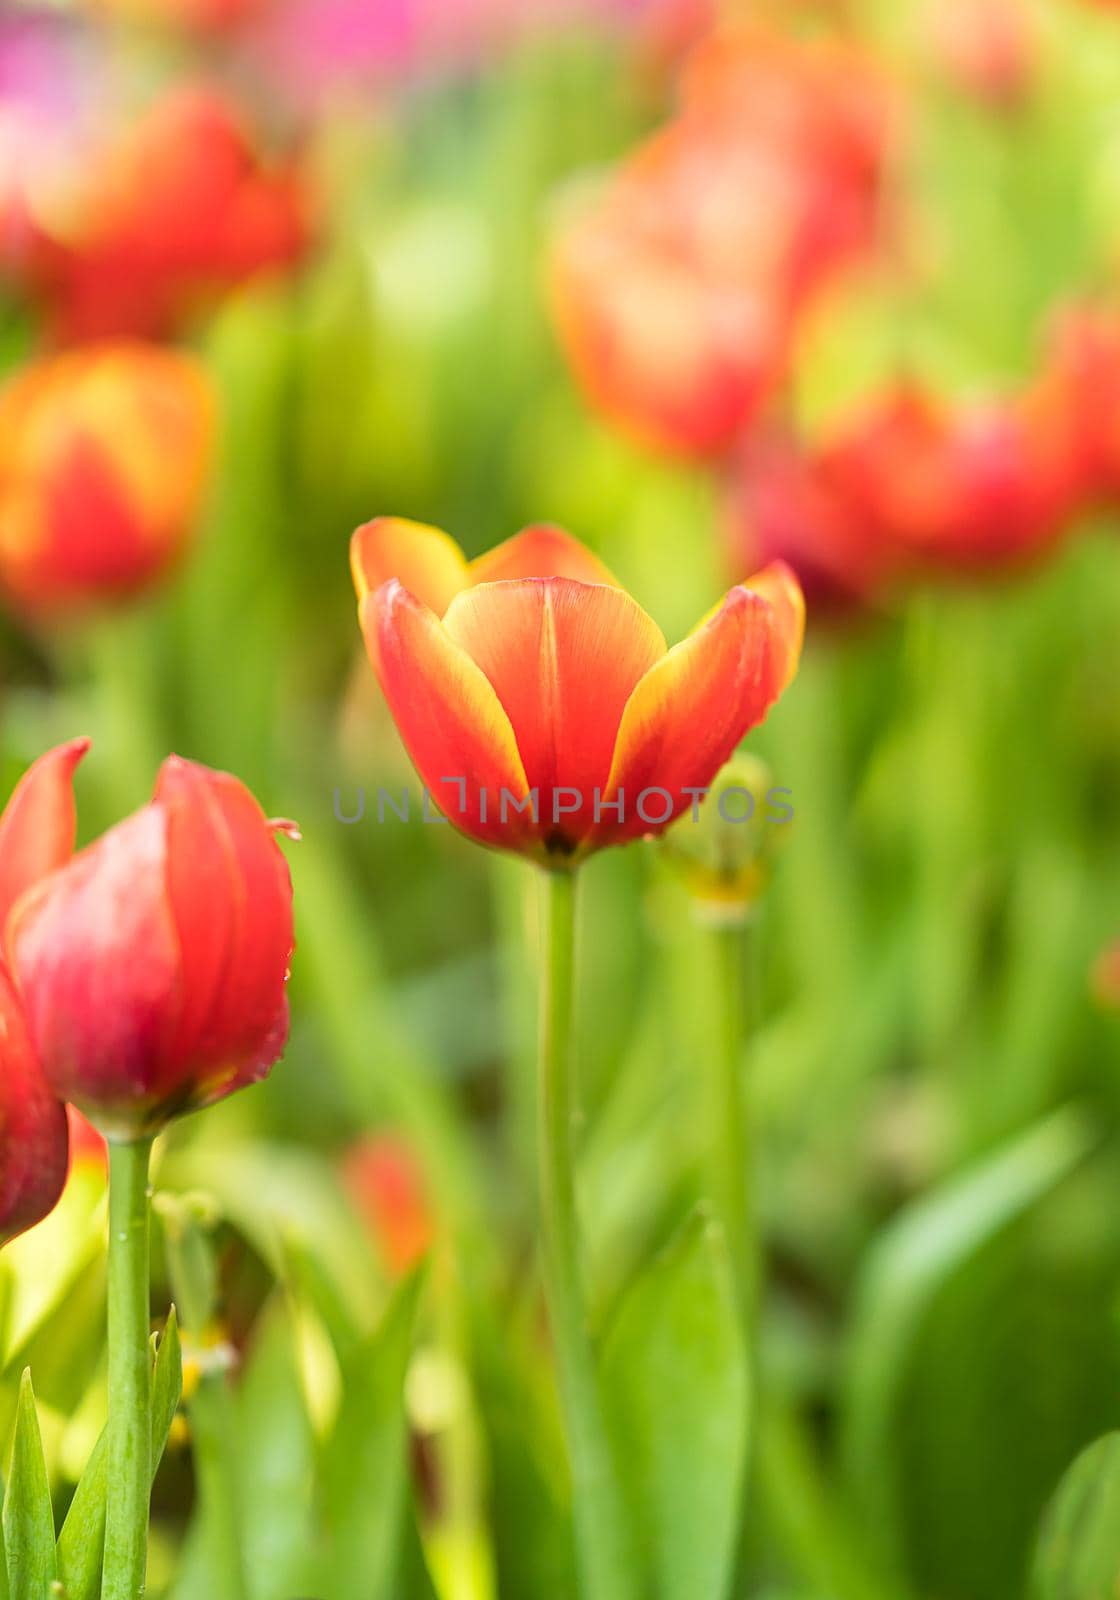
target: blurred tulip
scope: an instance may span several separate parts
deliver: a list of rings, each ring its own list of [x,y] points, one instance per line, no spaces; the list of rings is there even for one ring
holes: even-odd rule
[[[1027,0],[936,0],[927,7],[926,30],[935,59],[948,78],[964,92],[997,110],[1011,110],[1024,103],[1034,84],[1037,53],[1035,20]]]
[[[789,568],[776,563],[733,591],[689,637],[670,652],[659,629],[582,545],[556,528],[532,527],[468,566],[446,533],[383,518],[357,531],[351,550],[362,631],[386,699],[419,774],[451,822],[477,842],[526,854],[553,867],[569,866],[596,849],[662,831],[708,783],[747,731],[763,719],[797,670],[804,616],[801,592]]]
[[[734,461],[725,494],[724,524],[733,571],[749,572],[777,559],[785,562],[796,572],[812,616],[844,614],[874,605],[894,575],[899,556],[879,524],[860,516],[833,484],[819,459],[787,432],[773,429],[752,434]]]
[[[285,1044],[288,1022],[286,983],[293,942],[290,877],[274,835],[292,825],[268,822],[248,790],[233,777],[172,756],[160,769],[153,800],[21,897],[6,923],[7,959],[23,997],[30,1038],[54,1093],[77,1106],[106,1136],[141,1139],[173,1117],[205,1105],[265,1076]]]
[[[72,1171],[82,1167],[88,1167],[107,1174],[108,1154],[106,1140],[88,1120],[72,1105],[66,1107],[69,1130]]]
[[[406,1142],[396,1137],[371,1135],[358,1140],[345,1154],[341,1168],[344,1182],[390,1271],[397,1276],[404,1275],[426,1254],[432,1242],[434,1227],[420,1166]]]
[[[55,337],[68,341],[127,335],[166,336],[201,302],[264,271],[291,267],[306,250],[310,232],[309,203],[301,172],[290,160],[270,166],[258,155],[237,111],[215,91],[182,89],[157,103],[122,139],[97,156],[73,180],[73,194],[58,196],[38,224],[38,237],[27,267],[28,290],[45,304]]]
[[[1069,307],[1055,320],[1044,364],[1032,392],[1035,406],[1056,433],[1065,434],[1078,459],[1082,493],[1087,500],[1114,503],[1120,498],[1120,317],[1110,308],[1087,305]]]
[[[148,24],[199,34],[219,34],[237,27],[274,4],[276,0],[84,0],[85,8],[96,16],[135,23]]]
[[[1091,992],[1096,1002],[1102,1009],[1120,1011],[1120,939],[1102,950],[1093,965],[1090,978]]]
[[[68,1132],[66,1110],[48,1086],[30,1041],[22,1006],[5,966],[0,962],[0,1246],[47,1216],[61,1194],[68,1167]],[[84,738],[50,751],[31,766],[18,784],[0,818],[0,930],[17,906],[38,881],[66,863],[73,851],[76,823],[71,780],[74,769],[89,745]]]
[[[0,394],[0,587],[20,608],[39,613],[109,600],[137,591],[163,573],[180,554],[190,534],[206,480],[213,428],[214,401],[207,373],[193,357],[161,348],[113,343],[60,354],[26,366]]]
[[[787,366],[792,321],[810,294],[876,239],[892,118],[879,73],[855,53],[752,34],[723,34],[697,52],[685,77],[682,113],[625,161],[592,202],[575,207],[557,234],[551,262],[551,295],[558,332],[574,371],[596,405],[660,449],[696,455],[720,454],[734,442],[773,393]]]
[[[854,420],[822,450],[822,467],[856,518],[877,529],[918,567],[976,572],[1028,560],[1049,549],[1064,532],[1078,499],[1078,466],[1065,430],[1055,429],[1030,395],[1020,401],[994,402],[951,409],[911,385],[890,393]]]

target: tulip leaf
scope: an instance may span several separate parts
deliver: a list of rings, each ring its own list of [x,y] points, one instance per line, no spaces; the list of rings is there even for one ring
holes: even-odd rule
[[[299,1367],[295,1330],[288,1301],[278,1295],[265,1309],[257,1326],[253,1345],[237,1397],[237,1431],[240,1454],[239,1501],[242,1521],[241,1556],[252,1600],[285,1600],[292,1595],[309,1593],[306,1577],[313,1544],[312,1503],[315,1443]]]
[[[57,1575],[54,1524],[49,1485],[30,1374],[26,1369],[21,1377],[10,1472],[3,1507],[3,1524],[11,1600],[45,1600]]]
[[[398,1288],[373,1336],[363,1342],[343,1372],[343,1391],[347,1397],[323,1452],[322,1485],[331,1551],[332,1600],[399,1600],[407,1567],[409,1521],[412,1515],[408,1482],[407,1433],[403,1400],[420,1280],[415,1273]]]
[[[1120,1592],[1120,1432],[1113,1432],[1091,1444],[1074,1462],[1060,1482],[1044,1518],[1034,1560],[1031,1593],[1034,1600],[1113,1600]]]
[[[966,1404],[982,1405],[987,1392],[979,1357],[996,1346],[993,1318],[1024,1317],[1035,1328],[1038,1309],[1023,1302],[1029,1285],[1011,1260],[1000,1268],[999,1245],[1082,1164],[1096,1141],[1081,1111],[1068,1107],[1044,1119],[907,1209],[889,1225],[871,1252],[857,1295],[843,1397],[841,1441],[847,1470],[864,1526],[878,1538],[883,1561],[899,1572],[910,1562],[912,1533],[945,1512],[946,1499],[966,1482],[972,1461],[944,1441],[951,1426],[966,1426]],[[1029,1483],[1013,1484],[1005,1473],[999,1500],[998,1536],[1008,1547],[993,1557],[997,1537],[996,1502],[976,1508],[975,1530],[959,1527],[976,1495],[975,1487],[957,1509],[954,1548],[961,1560],[983,1564],[989,1594],[995,1568],[1007,1571],[1018,1522],[1028,1513]],[[908,1457],[920,1431],[922,1414],[910,1392],[920,1376],[928,1384],[935,1359],[956,1387],[957,1407],[927,1410],[926,1469],[943,1459],[946,1476],[934,1502],[926,1492],[921,1513],[911,1509],[926,1482]],[[1030,1388],[1030,1378],[1019,1376],[1037,1331],[1029,1339],[1013,1338],[1016,1366],[1013,1376],[1006,1351],[986,1382]],[[1004,1404],[1003,1424],[1032,1433],[1027,1417]],[[972,1417],[971,1431],[999,1429]]]
[[[103,1429],[88,1460],[74,1494],[58,1540],[57,1551],[58,1572],[67,1600],[97,1600],[100,1591],[105,1525],[105,1508],[108,1477],[108,1435]],[[182,1394],[182,1359],[176,1312],[173,1305],[156,1349],[152,1385],[152,1471],[154,1480]]]
[[[728,1593],[743,1509],[750,1403],[747,1363],[722,1236],[713,1224],[694,1218],[644,1271],[622,1303],[604,1349],[604,1393],[618,1458],[625,1462],[636,1527],[642,1528],[650,1562],[649,1591],[657,1600],[689,1600]]]

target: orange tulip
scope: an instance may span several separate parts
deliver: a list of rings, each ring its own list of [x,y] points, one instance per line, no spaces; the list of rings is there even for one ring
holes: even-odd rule
[[[0,586],[21,608],[37,612],[119,597],[143,587],[173,563],[188,537],[207,477],[215,404],[207,374],[195,359],[163,348],[124,344],[99,346],[46,358],[27,367],[0,393]]]
[[[537,525],[469,564],[449,536],[434,528],[382,518],[356,531],[351,552],[361,628],[388,704],[423,783],[452,823],[480,843],[527,854],[551,867],[569,866],[601,847],[660,832],[700,795],[746,732],[760,722],[796,672],[804,621],[802,594],[790,570],[778,562],[735,589],[686,640],[670,650],[657,626],[588,550],[561,530]]]
[[[6,966],[0,961],[0,1245],[34,1225],[52,1210],[64,1186],[68,1163],[68,1134],[66,1110],[48,1085],[31,1042],[21,1002]],[[68,860],[73,849],[76,823],[71,782],[73,771],[89,745],[87,740],[76,740],[41,757],[22,778],[0,818],[0,929],[33,886]]]
[[[23,265],[29,291],[45,304],[55,337],[65,342],[118,336],[162,337],[174,331],[200,301],[269,269],[290,267],[306,250],[310,228],[306,190],[300,171],[290,160],[271,166],[259,156],[236,108],[209,89],[184,89],[157,103],[121,140],[94,159],[76,181],[69,205],[56,196],[49,225],[42,225]]]
[[[1055,321],[1042,367],[1031,392],[1033,403],[1054,434],[1068,438],[1079,463],[1082,492],[1087,500],[1114,504],[1120,497],[1120,318],[1112,308],[1087,304],[1067,307]]]
[[[135,1139],[150,1134],[172,1117],[213,1102],[266,1075],[285,1044],[288,1021],[286,985],[293,940],[290,878],[274,835],[292,825],[268,822],[250,792],[232,776],[172,757],[162,766],[152,801],[21,895],[8,916],[4,936],[7,961],[23,999],[28,1035],[53,1094],[78,1107],[101,1131],[114,1138]]]

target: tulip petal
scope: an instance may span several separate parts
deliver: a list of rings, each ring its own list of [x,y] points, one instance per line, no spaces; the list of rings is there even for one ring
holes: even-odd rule
[[[530,789],[539,789],[544,838],[556,849],[573,849],[591,828],[597,791],[606,785],[623,710],[638,681],[665,653],[665,640],[656,625],[629,595],[617,588],[579,583],[563,577],[491,583],[465,590],[450,606],[444,624],[447,633],[481,668],[510,720]],[[578,804],[574,795],[553,801],[558,787],[578,791]]]
[[[369,522],[358,528],[352,537],[350,549],[351,568],[359,603],[388,581],[395,579],[439,616],[443,615],[453,598],[469,581],[467,563],[459,547],[449,535],[437,528],[400,518],[382,517]]]
[[[78,738],[45,753],[28,768],[16,787],[0,819],[0,931],[16,901],[27,888],[71,858],[76,834],[76,811],[72,786],[73,772],[91,744],[88,738]]]
[[[459,829],[479,842],[515,848],[534,839],[532,818],[508,809],[503,823],[502,792],[521,802],[529,797],[525,770],[510,720],[483,671],[447,632],[437,616],[396,579],[363,598],[359,614],[367,648],[388,705],[413,762],[436,803]]]
[[[180,973],[179,946],[165,888],[167,829],[163,810],[149,805],[115,827],[20,899],[9,918],[7,934],[12,969],[22,992],[30,1037],[54,1093],[85,1111],[102,1131],[135,1137],[158,1106],[157,1071],[167,1010],[177,1002]]]
[[[528,527],[470,564],[469,579],[471,586],[513,579],[559,577],[571,579],[586,584],[604,584],[615,588],[620,587],[613,575],[601,560],[565,530],[550,524],[537,524]]]
[[[168,815],[167,891],[180,948],[181,970],[180,1003],[164,1047],[163,1093],[174,1094],[177,1074],[189,1066],[193,1081],[192,1103],[199,1104],[263,1074],[278,1056],[286,1034],[285,983],[293,945],[291,880],[287,865],[261,808],[245,786],[231,776],[173,756],[162,765],[153,800]]]
[[[62,1191],[68,1169],[69,1135],[65,1108],[46,1086],[32,1049],[19,999],[5,969],[0,965],[0,1246],[40,1221],[52,1210]]]
[[[596,847],[658,831],[692,803],[689,791],[706,787],[750,728],[758,724],[782,691],[796,655],[799,613],[787,582],[777,574],[763,585],[776,599],[742,586],[732,589],[717,612],[648,672],[634,691],[624,711],[607,788],[609,800],[625,799],[624,818],[605,817],[593,836]],[[657,788],[667,792],[673,804],[670,811],[663,796],[649,796],[642,815],[638,807],[643,793]]]

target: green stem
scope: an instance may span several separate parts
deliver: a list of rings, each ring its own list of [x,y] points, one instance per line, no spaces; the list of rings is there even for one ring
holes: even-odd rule
[[[743,924],[715,926],[710,933],[716,979],[717,1035],[709,1063],[709,1141],[713,1200],[726,1237],[733,1284],[747,1350],[753,1358],[757,1340],[757,1323],[761,1270],[754,1195],[753,1158],[748,1101],[741,1078],[747,1023],[745,994],[746,974],[747,927]]]
[[[571,1071],[574,987],[575,878],[567,872],[551,872],[544,876],[542,907],[539,1091],[539,1165],[544,1266],[549,1313],[559,1372],[561,1398],[569,1444],[581,1594],[584,1600],[630,1600],[635,1592],[634,1568],[630,1559],[620,1492],[604,1421],[581,1274],[573,1165]]]
[[[109,1382],[109,1467],[102,1600],[139,1600],[144,1595],[151,1477],[149,1245],[149,1203],[148,1174],[151,1139],[110,1143],[108,1302]]]

